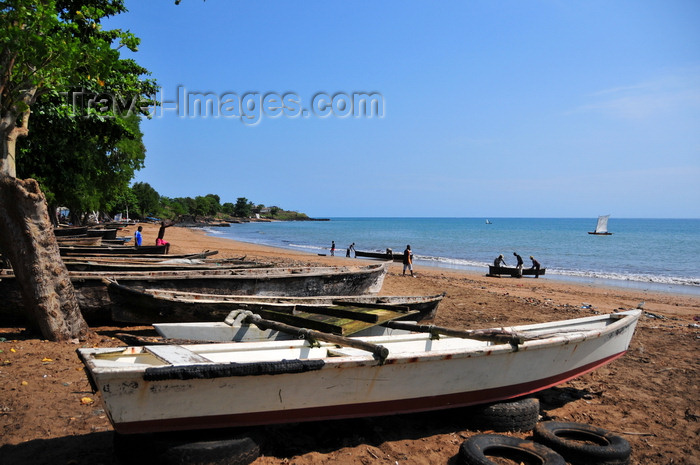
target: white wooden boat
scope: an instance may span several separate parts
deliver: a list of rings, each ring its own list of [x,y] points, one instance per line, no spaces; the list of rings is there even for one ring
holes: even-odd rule
[[[153,326],[160,336],[167,340],[177,340],[207,342],[244,342],[274,340],[287,340],[298,339],[298,335],[288,332],[281,331],[274,329],[262,329],[255,325],[247,323],[246,319],[252,312],[245,310],[234,310],[222,321],[170,323],[153,323]],[[385,325],[386,322],[381,321],[376,324],[368,323],[347,335],[354,337],[379,336],[398,334],[405,334],[411,331],[404,329],[395,329]],[[413,324],[417,324],[416,319],[417,315],[409,313],[405,318]],[[391,318],[386,321],[400,320],[404,318]]]
[[[95,389],[99,390],[109,418],[118,433],[134,433],[228,427],[382,415],[433,410],[492,402],[522,396],[559,384],[593,370],[623,355],[627,350],[641,311],[631,310],[620,313],[486,331],[462,331],[435,339],[429,333],[359,338],[341,338],[342,342],[311,344],[307,340],[106,348],[80,348],[78,354]]]

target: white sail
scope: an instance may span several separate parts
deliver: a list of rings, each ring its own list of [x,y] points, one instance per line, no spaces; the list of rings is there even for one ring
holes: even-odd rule
[[[608,220],[610,215],[602,215],[604,216],[599,216],[597,225],[595,231],[596,234],[604,233],[608,232],[607,228]]]

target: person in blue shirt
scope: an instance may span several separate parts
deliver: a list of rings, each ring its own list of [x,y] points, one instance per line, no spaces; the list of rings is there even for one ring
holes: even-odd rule
[[[143,230],[142,226],[138,226],[137,230],[134,235],[135,237],[135,246],[138,247],[142,245],[142,230]]]

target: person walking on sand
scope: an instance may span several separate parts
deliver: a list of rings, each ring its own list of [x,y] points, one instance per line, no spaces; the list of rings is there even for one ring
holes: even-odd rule
[[[515,252],[513,252],[513,254],[516,258],[517,262],[516,267],[516,272],[518,278],[522,277],[523,260],[522,257]]]
[[[137,230],[134,235],[135,239],[135,246],[139,248],[142,244],[143,237],[142,236],[142,230],[143,230],[142,226],[138,226]]]
[[[536,270],[535,271],[535,278],[538,278],[540,269],[540,263],[532,256],[530,256],[530,258],[532,262],[532,269]]]
[[[165,253],[168,254],[169,252],[169,242],[165,241],[164,238],[165,230],[166,228],[175,225],[172,222],[166,225],[166,224],[163,220],[161,223],[156,241],[156,245],[164,245],[166,246]]]
[[[335,243],[333,240],[332,243],[330,250],[331,256],[334,256],[335,252],[335,247],[336,249]]]
[[[412,255],[411,246],[407,245],[405,251],[404,249],[403,262],[403,275],[405,276],[407,267],[410,272],[410,276],[414,276],[412,265]]]

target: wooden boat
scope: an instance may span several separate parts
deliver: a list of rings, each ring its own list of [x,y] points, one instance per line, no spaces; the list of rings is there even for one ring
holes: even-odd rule
[[[248,315],[255,313],[247,310],[234,310],[222,321],[166,323],[153,323],[153,326],[161,337],[160,343],[168,343],[168,341],[188,341],[188,343],[239,342],[274,340],[291,340],[298,339],[297,334],[271,329],[261,329],[256,325],[247,322]],[[395,311],[388,306],[381,309],[368,309],[362,320],[356,320],[350,317],[342,318],[299,310],[292,315],[296,318],[294,325],[341,335],[354,337],[381,336],[395,334],[408,334],[411,330],[391,327],[390,321],[410,321],[413,325],[417,324],[415,320],[419,316],[417,311]],[[280,318],[272,312],[266,312],[260,315],[273,321],[289,322],[293,321]],[[375,316],[375,318],[364,318],[367,316]],[[150,345],[140,343],[132,345]],[[149,340],[152,345],[154,340]]]
[[[121,246],[117,245],[111,246],[63,246],[59,244],[60,252],[61,255],[74,254],[80,254],[84,255],[91,254],[112,255],[133,254],[165,254],[167,246],[163,245],[143,246],[138,247],[132,246]]]
[[[607,226],[610,215],[603,215],[598,217],[598,219],[595,231],[589,232],[587,234],[596,235],[612,235],[612,233],[607,231]]]
[[[385,263],[367,266],[321,267],[275,267],[271,268],[130,272],[69,272],[81,311],[88,323],[112,321],[110,312],[120,305],[119,296],[108,288],[108,278],[135,289],[164,289],[215,294],[278,295],[299,296],[377,294],[381,288],[387,271]],[[0,275],[0,313],[21,317],[23,305],[18,286],[11,271]]]
[[[63,236],[67,236],[86,235],[88,227],[86,226],[62,226],[54,228],[54,234],[56,237]]]
[[[120,254],[100,253],[90,253],[68,252],[61,255],[67,258],[85,258],[94,259],[107,258],[111,260],[134,260],[132,259],[145,260],[149,259],[152,260],[163,261],[177,259],[203,259],[218,254],[218,250],[207,250],[199,253],[179,254],[159,254],[137,253],[124,253]]]
[[[116,239],[116,235],[118,230],[115,228],[111,229],[103,228],[96,228],[87,230],[87,235],[91,237],[100,237],[107,240],[112,240]]]
[[[82,236],[60,236],[56,237],[57,242],[60,247],[71,246],[102,246],[102,237],[92,237],[84,235]]]
[[[403,261],[403,253],[386,253],[363,251],[355,251],[355,257],[371,258],[375,259],[399,261],[399,262]]]
[[[516,267],[509,267],[497,266],[489,265],[489,276],[495,276],[506,275],[514,277],[518,277],[518,271]],[[540,268],[538,271],[533,268],[522,268],[522,276],[541,276],[545,275],[546,268]]]
[[[255,261],[228,261],[224,260],[207,262],[194,260],[169,260],[157,262],[154,261],[150,262],[114,261],[95,260],[88,257],[83,257],[78,259],[70,257],[64,257],[64,262],[69,271],[110,271],[121,272],[144,271],[210,270],[215,269],[248,268],[253,268],[272,267],[272,264],[253,262]]]
[[[445,294],[430,296],[386,296],[364,295],[323,295],[300,297],[290,296],[236,295],[209,294],[163,289],[136,289],[130,286],[125,286],[114,280],[110,280],[108,288],[112,299],[119,303],[112,309],[112,317],[114,321],[144,324],[160,322],[214,321],[224,319],[233,310],[243,309],[258,312],[268,311],[292,314],[296,308],[323,307],[330,307],[334,305],[350,305],[381,308],[391,307],[417,311],[416,320],[425,320],[434,318],[438,306]]]
[[[95,390],[100,392],[106,412],[115,430],[124,434],[243,426],[396,414],[458,407],[516,398],[557,385],[591,371],[620,357],[628,350],[641,310],[632,310],[619,313],[546,323],[478,331],[445,331],[451,334],[436,339],[429,333],[353,338],[311,333],[317,343],[311,345],[308,340],[248,342],[188,345],[161,345],[119,348],[81,348],[77,351]],[[261,328],[278,327],[257,317],[252,320]]]

